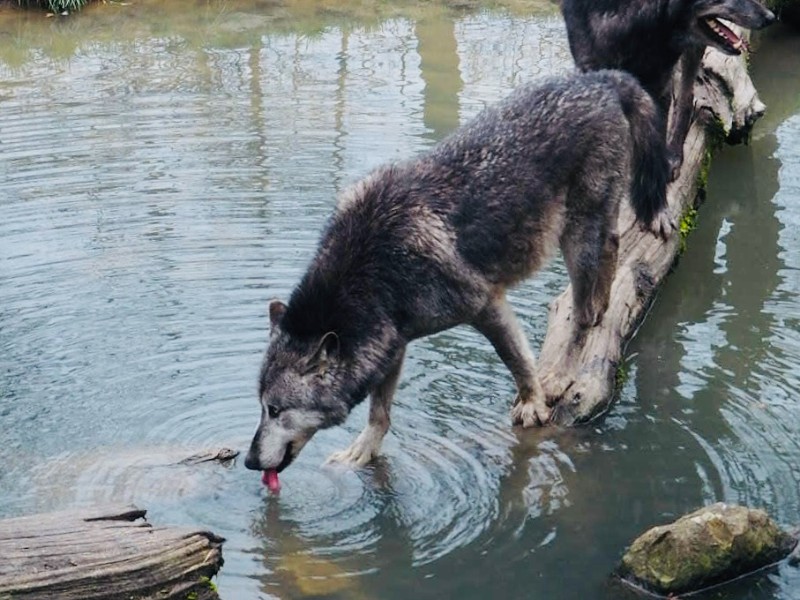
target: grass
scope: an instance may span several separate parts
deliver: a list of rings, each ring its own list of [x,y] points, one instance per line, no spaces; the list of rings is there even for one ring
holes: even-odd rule
[[[39,7],[54,12],[60,13],[66,11],[72,12],[78,10],[87,4],[88,0],[17,0],[17,4],[24,7]]]

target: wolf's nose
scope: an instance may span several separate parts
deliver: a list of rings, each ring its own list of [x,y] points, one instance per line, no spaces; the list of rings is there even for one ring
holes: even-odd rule
[[[261,471],[260,461],[251,448],[246,457],[244,463],[245,467],[250,470]]]

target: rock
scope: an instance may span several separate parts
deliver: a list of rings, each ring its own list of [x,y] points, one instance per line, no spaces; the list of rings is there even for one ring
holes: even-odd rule
[[[797,544],[796,537],[780,529],[764,511],[740,506],[717,503],[680,518],[672,524],[652,528],[635,540],[623,558],[619,573],[627,581],[663,595],[691,592],[735,578],[777,562],[787,557]]]

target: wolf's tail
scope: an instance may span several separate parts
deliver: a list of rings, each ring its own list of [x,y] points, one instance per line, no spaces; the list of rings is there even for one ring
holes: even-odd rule
[[[656,215],[667,206],[666,190],[669,180],[669,166],[665,135],[665,128],[660,127],[662,119],[666,118],[661,112],[650,95],[642,88],[633,76],[619,72],[611,72],[610,74],[617,88],[622,109],[630,125],[633,149],[631,196],[631,200],[637,219],[646,225],[650,225]]]

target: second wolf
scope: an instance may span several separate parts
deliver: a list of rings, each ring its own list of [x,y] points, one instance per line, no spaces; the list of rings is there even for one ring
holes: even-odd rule
[[[728,21],[749,29],[763,28],[775,19],[775,15],[756,0],[562,0],[562,11],[566,23],[570,50],[580,70],[619,69],[632,73],[660,105],[665,139],[667,119],[672,100],[672,79],[675,66],[681,62],[681,76],[674,102],[673,120],[668,138],[671,166],[671,177],[675,178],[683,159],[683,143],[689,128],[692,111],[693,87],[705,48],[710,46],[730,55],[740,54],[748,45],[721,20]]]
[[[518,389],[511,420],[526,427],[548,421],[550,410],[538,381],[533,354],[506,298],[506,290],[537,271],[556,248],[561,247],[574,291],[575,321],[578,333],[599,323],[607,307],[617,259],[617,216],[621,201],[631,198],[639,222],[650,224],[666,205],[667,154],[657,126],[657,107],[631,75],[609,71],[558,79],[518,89],[498,105],[489,108],[420,158],[380,168],[342,194],[309,268],[286,304],[276,300],[270,305],[271,335],[260,376],[261,419],[245,463],[248,468],[264,471],[264,481],[277,488],[277,472],[286,467],[317,430],[342,423],[353,408],[371,394],[368,425],[352,446],[335,458],[361,465],[376,455],[389,425],[390,407],[408,342],[460,324],[470,324],[486,336],[514,377]]]

